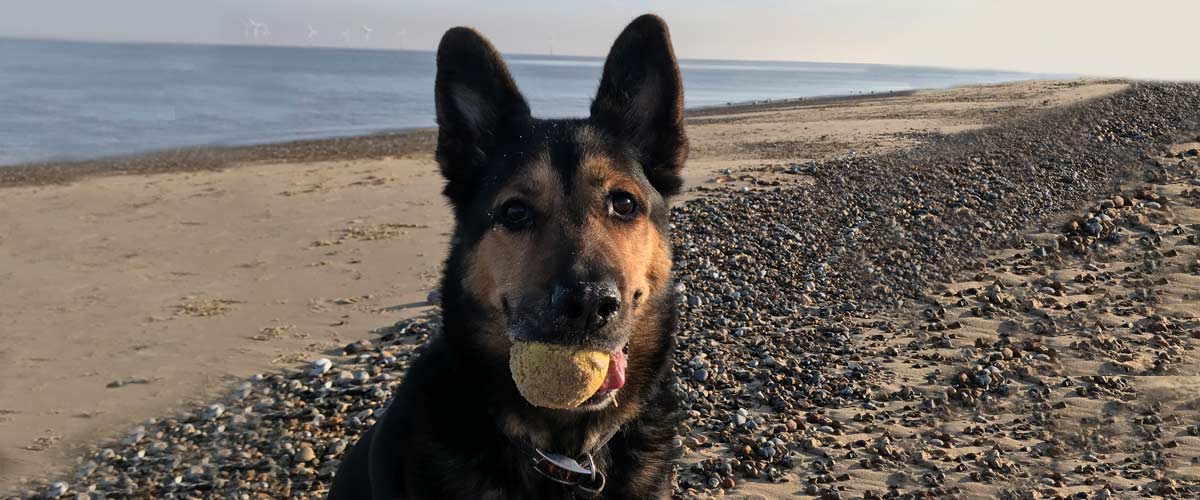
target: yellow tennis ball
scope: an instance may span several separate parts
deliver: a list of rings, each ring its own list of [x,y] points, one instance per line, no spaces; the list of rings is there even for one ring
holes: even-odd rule
[[[609,353],[536,342],[514,342],[510,352],[510,370],[517,387],[524,398],[535,406],[558,409],[568,409],[577,407],[596,393],[606,376],[610,358]]]

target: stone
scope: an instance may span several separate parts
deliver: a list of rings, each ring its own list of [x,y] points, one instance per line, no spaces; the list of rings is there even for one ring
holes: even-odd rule
[[[307,444],[303,444],[295,454],[293,459],[297,463],[307,463],[313,461],[317,456],[315,452],[311,446]]]
[[[332,361],[326,358],[321,358],[312,362],[307,370],[307,374],[314,377],[323,375],[331,369],[333,365]]]
[[[225,407],[221,404],[217,403],[206,406],[201,417],[203,420],[214,420],[225,414]]]
[[[67,483],[61,481],[57,481],[50,484],[45,490],[44,495],[48,498],[60,498],[66,495],[70,489]]]

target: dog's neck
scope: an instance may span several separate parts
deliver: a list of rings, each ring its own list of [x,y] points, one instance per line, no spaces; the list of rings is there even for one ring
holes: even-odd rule
[[[573,419],[556,415],[548,418],[544,415],[530,415],[530,413],[546,413],[546,410],[534,410],[534,412],[504,411],[497,412],[496,417],[498,430],[518,448],[528,448],[575,457],[588,453],[594,453],[604,447],[625,422],[616,415],[608,412],[612,409],[607,408]]]

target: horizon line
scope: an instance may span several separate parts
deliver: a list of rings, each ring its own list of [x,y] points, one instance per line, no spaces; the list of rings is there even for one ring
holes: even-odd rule
[[[113,45],[150,45],[212,47],[277,48],[368,51],[379,52],[422,52],[435,54],[437,49],[333,45],[321,44],[314,45],[290,43],[264,43],[163,41],[138,39],[116,40],[104,40],[81,37],[48,37],[17,35],[0,35],[0,40],[10,40],[67,43],[83,43]],[[808,63],[838,65],[873,66],[964,71],[982,71],[1028,75],[1037,79],[1056,79],[1085,77],[1098,78],[1131,78],[1114,75],[1095,75],[1067,72],[1049,72],[978,66],[952,66],[933,64],[905,64],[874,62],[784,59],[731,59],[680,57],[678,61],[712,61],[735,62],[780,63]],[[513,52],[500,51],[503,56],[532,56],[562,58],[585,58],[603,60],[606,55],[580,54]]]

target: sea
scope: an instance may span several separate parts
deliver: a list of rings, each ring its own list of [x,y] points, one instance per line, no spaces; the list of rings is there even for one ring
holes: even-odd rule
[[[208,145],[231,146],[358,135],[434,126],[433,82],[435,71],[434,52],[335,48],[75,42],[0,38],[0,166],[116,156],[182,147]],[[700,108],[755,101],[856,94],[1002,82],[1047,76],[1019,72],[860,64],[711,60],[680,60],[687,108]],[[585,116],[602,70],[603,58],[512,54],[504,57],[537,117]]]

